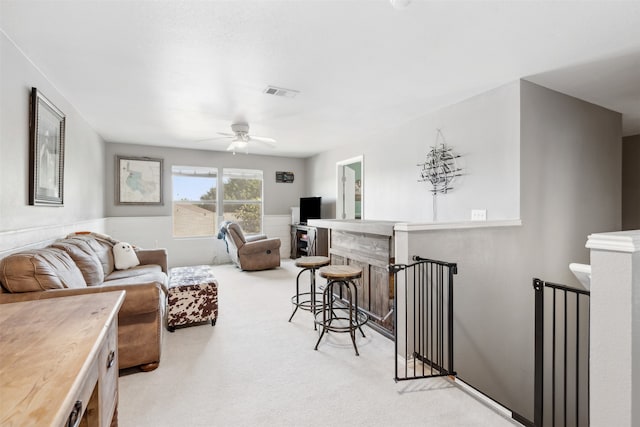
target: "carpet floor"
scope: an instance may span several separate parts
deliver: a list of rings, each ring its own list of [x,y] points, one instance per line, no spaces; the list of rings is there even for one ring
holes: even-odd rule
[[[291,323],[287,322],[292,310],[290,298],[295,291],[295,277],[298,271],[292,260],[283,260],[282,268],[260,272],[242,272],[230,265],[215,266],[215,273],[219,283],[219,313],[216,326],[203,325],[179,329],[173,334],[165,331],[161,363],[156,371],[120,376],[119,423],[120,427],[167,426],[185,427],[214,426],[480,426],[494,427],[520,425],[464,390],[458,383],[442,378],[394,383],[393,379],[394,361],[393,342],[367,327],[363,328],[367,337],[357,336],[360,357],[355,356],[349,334],[326,334],[317,351],[313,350],[317,337],[310,312],[298,311]],[[301,280],[308,284],[308,275],[302,275]]]

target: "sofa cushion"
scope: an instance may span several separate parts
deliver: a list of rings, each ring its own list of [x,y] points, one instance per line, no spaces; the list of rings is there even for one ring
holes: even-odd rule
[[[146,283],[155,282],[159,283],[164,291],[167,292],[168,276],[162,271],[160,266],[156,265],[141,265],[125,270],[116,270],[106,277],[105,280],[104,285],[122,285],[140,283]]]
[[[90,234],[70,235],[64,240],[78,240],[86,242],[101,262],[104,274],[106,276],[113,272],[115,267],[114,264],[113,252],[112,248],[116,241],[108,236],[95,233]]]
[[[79,288],[86,287],[86,283],[81,272],[67,252],[60,248],[45,248],[21,252],[10,255],[0,261],[0,282],[10,292],[14,293],[40,291],[51,289],[68,288]]]
[[[81,272],[88,286],[101,285],[104,280],[104,273],[102,264],[95,251],[91,247],[87,241],[80,239],[66,239],[54,242],[51,246],[65,250],[77,265]]]

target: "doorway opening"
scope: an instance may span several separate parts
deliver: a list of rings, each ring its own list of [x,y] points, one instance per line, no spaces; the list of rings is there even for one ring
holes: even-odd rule
[[[336,163],[337,169],[337,186],[336,209],[336,219],[363,219],[364,172],[363,161],[363,156],[358,156],[353,158],[342,161]]]

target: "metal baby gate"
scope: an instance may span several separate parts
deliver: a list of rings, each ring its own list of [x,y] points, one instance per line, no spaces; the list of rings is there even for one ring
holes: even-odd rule
[[[534,427],[551,426],[589,426],[589,326],[590,292],[583,290],[545,281],[536,278],[532,280],[535,293],[535,360]]]
[[[389,271],[393,273],[394,287],[395,351],[396,356],[395,371],[395,381],[444,376],[454,376],[453,339],[453,275],[457,274],[457,264],[423,258],[414,255],[412,264],[389,264]]]

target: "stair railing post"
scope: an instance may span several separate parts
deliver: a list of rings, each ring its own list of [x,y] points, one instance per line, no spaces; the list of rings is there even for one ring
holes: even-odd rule
[[[453,323],[454,319],[453,312],[454,306],[453,299],[454,295],[453,280],[453,275],[457,273],[457,264],[452,264],[449,266],[448,301],[448,360],[449,368],[450,375],[455,375],[454,362],[454,338]]]
[[[544,365],[544,283],[539,279],[533,278],[533,287],[535,291],[535,339],[534,362],[534,427],[542,427],[543,423],[543,389],[544,375],[543,376]]]

